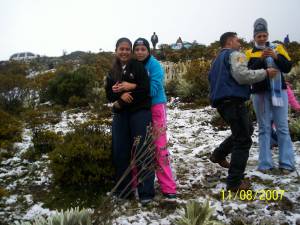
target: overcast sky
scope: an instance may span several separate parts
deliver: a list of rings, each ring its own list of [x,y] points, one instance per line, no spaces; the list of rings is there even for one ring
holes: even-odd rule
[[[283,40],[285,35],[289,34],[290,40],[300,42],[300,0],[250,0],[246,1],[240,0],[186,0],[182,1],[170,0],[0,0],[0,60],[7,60],[13,53],[27,51],[42,55],[53,56],[61,56],[64,49],[68,54],[75,50],[98,52],[100,48],[106,51],[114,51],[114,46],[117,39],[123,36],[129,37],[133,41],[140,36],[149,39],[154,31],[158,34],[159,43],[174,43],[179,36],[185,41],[191,42],[195,40],[199,43],[208,44],[217,40],[222,33],[228,31],[235,31],[248,41],[252,39],[254,20],[261,16],[267,20],[271,40]]]

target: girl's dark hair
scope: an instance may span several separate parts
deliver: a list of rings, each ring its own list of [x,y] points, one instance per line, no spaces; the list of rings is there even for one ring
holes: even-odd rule
[[[128,38],[124,37],[120,38],[119,38],[116,43],[116,49],[117,49],[119,45],[123,42],[127,42],[130,46],[131,50],[132,48],[132,43]]]
[[[116,56],[111,70],[111,74],[112,78],[116,81],[121,81],[122,75],[122,66],[120,61]],[[127,38],[125,37],[121,37],[123,38],[118,39],[116,43],[116,50],[122,42],[126,42],[130,45],[131,51],[132,49],[132,45],[131,41]]]

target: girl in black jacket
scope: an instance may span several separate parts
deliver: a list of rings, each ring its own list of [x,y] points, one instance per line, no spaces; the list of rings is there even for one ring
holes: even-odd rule
[[[143,64],[131,58],[132,54],[132,44],[128,38],[120,38],[116,44],[116,58],[112,69],[107,76],[105,89],[109,102],[113,102],[112,144],[113,150],[113,161],[116,172],[116,181],[119,181],[129,167],[132,156],[132,149],[137,149],[136,155],[142,155],[148,148],[142,148],[143,143],[149,126],[151,122],[151,99],[149,94],[150,86],[148,75],[144,68]],[[138,191],[140,201],[143,205],[149,202],[154,198],[154,171],[152,167],[153,158],[150,151],[136,163],[139,177]],[[125,198],[130,197],[133,193],[131,182],[133,179],[129,171],[116,190],[115,195],[121,198]],[[135,90],[128,92],[120,88],[120,82],[124,81],[137,84]],[[141,138],[137,147],[133,146],[134,142],[137,137]]]

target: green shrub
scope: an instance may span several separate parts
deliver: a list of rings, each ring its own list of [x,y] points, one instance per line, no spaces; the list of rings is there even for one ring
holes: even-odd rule
[[[63,108],[58,105],[54,105],[53,107],[52,105],[50,112],[49,109],[44,109],[45,111],[44,116],[45,121],[46,119],[46,123],[48,123],[54,125],[60,122],[62,118],[62,114]]]
[[[96,71],[94,67],[82,66],[77,70],[73,72],[67,71],[58,71],[56,77],[49,81],[49,85],[47,90],[47,94],[48,98],[56,103],[63,105],[68,105],[70,102],[70,98],[73,98],[73,105],[74,103],[74,96],[77,96],[76,102],[79,102],[78,98],[82,99],[79,103],[88,102],[85,100],[89,95],[89,94],[93,89],[93,85],[95,85],[96,75]]]
[[[75,131],[69,133],[64,137],[64,141],[55,148],[55,150],[50,153],[50,161],[51,159],[50,167],[53,173],[53,177],[56,182],[62,185],[79,185],[77,186],[106,184],[110,183],[113,174],[111,154],[111,134],[106,132],[107,126],[102,122],[97,122],[91,121],[75,127]]]
[[[24,75],[12,74],[6,75],[0,74],[0,108],[6,111],[11,113],[18,114],[23,110],[23,106],[25,101],[30,95],[29,90],[27,86],[27,81]]]
[[[8,62],[0,65],[0,108],[8,112],[15,114],[19,114],[23,109],[23,105],[24,101],[29,95],[29,90],[27,84],[28,82],[25,76],[28,66],[26,63],[14,62]]]
[[[38,91],[39,95],[39,101],[42,102],[42,103],[47,101],[47,89],[49,81],[55,77],[55,73],[51,72],[47,72],[49,73],[43,73],[35,77],[34,78],[29,80],[29,85],[31,89]]]
[[[69,102],[68,104],[72,107],[82,107],[87,105],[88,103],[87,99],[85,98],[81,98],[77,96],[72,96],[69,98]]]
[[[180,87],[180,82],[178,78],[176,76],[176,78],[171,80],[166,83],[166,88],[165,86],[166,93],[169,97],[172,96],[176,96],[177,98],[178,94],[178,90],[177,92],[179,85]]]
[[[40,159],[41,155],[53,151],[56,145],[62,142],[62,140],[63,140],[61,136],[56,134],[55,132],[46,130],[37,130],[33,133],[33,137],[32,141],[34,145],[34,146],[28,149],[22,156],[22,158],[23,158],[33,161]]]
[[[183,75],[183,79],[188,83],[182,87],[185,91],[185,96],[183,96],[184,98],[189,100],[194,101],[199,99],[208,98],[209,93],[209,89],[208,74],[210,67],[210,61],[200,60],[192,60],[188,66],[187,65],[187,70],[186,74]]]
[[[295,62],[295,64],[292,68],[290,72],[285,76],[285,80],[289,82],[294,90],[298,88],[296,87],[299,87],[300,68],[300,60],[299,62]]]
[[[41,129],[41,127],[45,124],[46,124],[44,116],[43,118],[43,113],[41,110],[37,109],[29,109],[22,113],[22,118],[30,129],[34,131],[33,132],[36,130]]]
[[[8,148],[12,147],[12,143],[16,142],[21,140],[22,128],[22,124],[15,118],[9,114],[1,110],[0,111],[0,148]]]
[[[186,80],[187,79],[179,79],[179,85],[177,87],[177,94],[180,99],[186,102],[190,102],[194,100],[193,86],[191,82]]]
[[[28,70],[28,66],[27,64],[23,62],[14,61],[10,61],[7,63],[1,64],[0,67],[0,74],[6,75],[7,76],[16,75],[16,74],[24,76],[26,75],[26,71]]]
[[[290,123],[289,124],[290,134],[293,141],[299,141],[300,139],[300,118],[296,118],[298,119],[291,119]]]
[[[90,108],[92,109],[94,113],[98,114],[99,116],[106,117],[106,118],[111,116],[111,109],[107,107],[108,106],[104,103],[107,103],[106,95],[105,90],[103,87],[98,87],[96,84],[93,90],[90,94],[89,99],[93,99],[93,101],[90,101],[89,104]]]
[[[88,210],[84,209],[80,210],[77,208],[74,209],[70,208],[72,209],[66,211],[56,212],[55,214],[50,216],[46,219],[43,217],[39,217],[35,219],[33,223],[27,222],[15,222],[15,225],[92,225],[91,218],[91,214]]]
[[[11,150],[12,144],[12,143],[8,141],[5,141],[1,143],[3,144],[1,145],[6,146],[10,146],[6,149],[2,148],[0,148],[0,163],[3,160],[7,159],[12,158],[15,152]]]
[[[52,131],[39,131],[33,134],[33,139],[32,141],[34,145],[34,147],[38,152],[45,153],[51,152],[55,147],[55,145],[62,141],[62,138],[54,132]]]
[[[50,124],[56,124],[61,121],[61,114],[63,110],[62,108],[57,105],[50,107],[41,107],[29,109],[26,110],[22,115],[23,120],[26,122],[27,126],[28,127],[34,132],[36,132],[36,130],[42,130],[45,125]]]
[[[166,92],[168,96],[173,96],[180,97],[181,100],[185,102],[194,102],[200,106],[204,106],[209,105],[208,97],[209,93],[209,88],[208,77],[207,77],[210,66],[210,62],[202,59],[197,59],[185,62],[187,68],[187,72],[181,77],[177,77],[171,80],[166,83]]]
[[[294,41],[284,46],[287,48],[288,53],[292,60],[292,62],[296,63],[300,61],[300,44],[297,42]]]

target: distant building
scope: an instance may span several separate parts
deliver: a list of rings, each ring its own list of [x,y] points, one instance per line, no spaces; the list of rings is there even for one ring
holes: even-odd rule
[[[10,60],[21,61],[26,61],[37,58],[37,55],[34,54],[30,52],[20,52],[22,53],[17,53],[13,54],[10,58]]]
[[[189,47],[193,46],[193,44],[189,42],[183,41],[182,41],[181,37],[179,37],[176,42],[176,43],[170,45],[170,47],[174,50],[178,50],[184,48],[191,48]]]
[[[174,50],[178,50],[184,48],[188,49],[189,48],[193,46],[193,44],[189,42],[185,42],[185,40],[183,43],[179,43],[171,44],[170,47]]]

